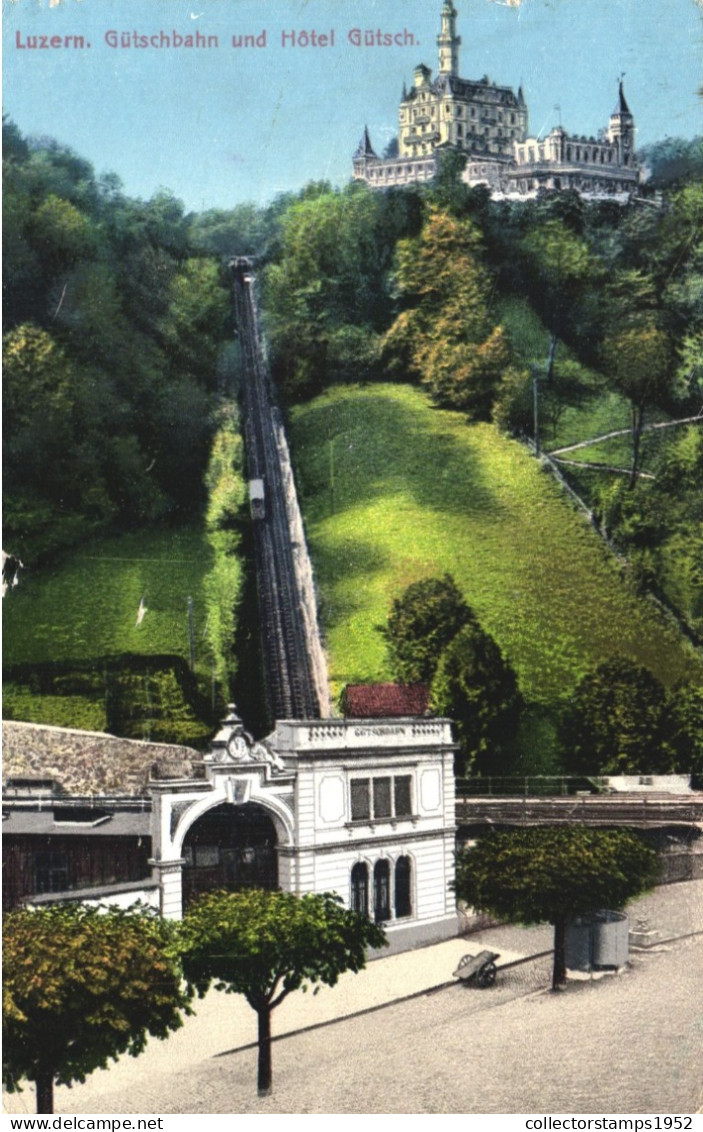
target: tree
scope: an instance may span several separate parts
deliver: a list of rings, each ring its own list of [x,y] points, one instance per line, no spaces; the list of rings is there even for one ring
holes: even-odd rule
[[[668,742],[672,749],[676,760],[676,769],[685,773],[691,773],[700,788],[703,778],[703,687],[698,683],[682,681],[678,683],[670,690],[667,701],[665,726]]]
[[[522,247],[533,281],[538,308],[551,333],[550,346],[546,369],[546,380],[551,381],[558,340],[568,336],[576,310],[582,304],[587,287],[598,277],[597,263],[585,241],[574,233],[561,218],[546,220],[526,234]]]
[[[482,261],[483,247],[479,230],[471,220],[457,218],[431,205],[421,234],[416,238],[400,240],[397,245],[395,284],[404,306],[386,335],[385,344],[389,355],[412,367],[438,404],[464,410],[474,419],[489,419],[496,388],[510,359],[510,350],[504,330],[492,317],[490,309],[493,281]]]
[[[3,923],[3,1080],[9,1091],[18,1091],[23,1077],[36,1083],[38,1113],[53,1113],[53,1083],[72,1085],[125,1052],[135,1057],[144,1050],[148,1034],[162,1039],[182,1025],[182,1010],[188,1011],[189,994],[183,987],[168,923],[149,912],[68,904],[33,910],[10,911]]]
[[[514,670],[505,660],[497,644],[478,624],[471,621],[461,629],[447,646],[439,661],[432,685],[431,703],[434,710],[454,720],[463,756],[463,766],[457,769],[461,773],[497,774],[501,772],[501,756],[516,733],[523,704]]]
[[[604,344],[604,357],[616,386],[630,402],[632,426],[632,458],[630,488],[634,487],[637,481],[641,460],[641,437],[647,408],[664,399],[672,377],[673,357],[670,337],[650,319],[643,318],[624,327]]]
[[[406,232],[413,221],[413,209],[401,199],[393,196],[394,211],[384,194],[375,194],[358,183],[338,193],[323,185],[314,193],[305,191],[286,209],[281,222],[281,247],[277,262],[269,263],[263,275],[263,293],[267,330],[272,349],[274,374],[282,391],[297,398],[318,392],[331,381],[368,378],[375,371],[378,333],[387,325],[389,306],[386,280],[398,231]],[[363,349],[362,338],[368,339],[368,348]],[[357,334],[348,334],[352,326]]]
[[[475,618],[453,579],[448,573],[442,577],[423,579],[410,585],[399,598],[395,598],[386,626],[381,630],[386,640],[394,673],[400,681],[410,683],[429,683],[433,678],[441,653],[462,627]]]
[[[663,686],[647,668],[625,658],[617,657],[603,663],[581,680],[562,716],[559,727],[559,738],[565,767],[570,773],[599,775],[603,774],[664,773],[672,769],[672,754],[665,740],[663,714],[666,696]]]
[[[606,908],[616,910],[622,908],[626,902],[655,884],[658,871],[656,853],[631,832],[595,830],[575,827],[536,828],[488,834],[472,847],[457,854],[455,890],[458,897],[478,910],[526,924],[548,922],[554,925],[554,957],[552,989],[558,989],[566,980],[564,944],[566,925],[573,917]]]
[[[367,947],[381,948],[386,942],[383,930],[357,913],[342,908],[340,897],[329,893],[298,896],[291,893],[251,889],[237,893],[210,892],[188,910],[181,927],[182,955],[186,978],[202,997],[214,980],[216,988],[243,995],[258,1017],[258,1093],[265,1096],[271,1092],[271,1013],[290,992],[317,983],[334,986],[343,972],[364,969]]]
[[[648,186],[659,188],[682,182],[703,180],[703,138],[699,136],[689,140],[676,137],[668,137],[660,141],[638,148],[638,158],[649,174],[647,182]]]

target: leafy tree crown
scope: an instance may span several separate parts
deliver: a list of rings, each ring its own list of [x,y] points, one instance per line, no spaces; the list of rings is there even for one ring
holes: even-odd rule
[[[462,627],[468,623],[475,623],[475,618],[453,579],[448,573],[441,577],[423,579],[410,585],[401,596],[394,601],[384,632],[392,665],[396,676],[404,682],[431,682],[441,653]]]
[[[455,890],[458,897],[479,910],[527,924],[558,921],[605,908],[619,910],[631,899],[654,885],[658,874],[656,853],[633,833],[624,830],[608,831],[580,827],[554,828],[542,827],[494,834],[481,839],[476,845],[457,854]]]
[[[191,997],[183,986],[170,924],[147,911],[95,908],[74,904],[9,912],[3,926],[3,1082],[10,1091],[18,1090],[21,1078],[36,1080],[47,1073],[64,1085],[84,1081],[86,1076],[126,1051],[136,1057],[144,1048],[148,1035],[163,1038],[182,1025],[182,1013]]]
[[[219,989],[243,994],[255,1009],[266,1003],[273,1007],[288,993],[308,983],[323,983],[332,987],[344,971],[360,971],[365,966],[366,948],[381,947],[386,943],[383,931],[365,918],[344,908],[339,897],[331,893],[298,895],[253,889],[237,893],[215,892],[207,894],[187,912],[180,929],[184,970],[192,986],[202,995],[214,981]]]

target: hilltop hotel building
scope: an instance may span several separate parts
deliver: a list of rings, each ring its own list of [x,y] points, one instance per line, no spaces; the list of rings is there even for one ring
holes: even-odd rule
[[[559,125],[543,139],[528,137],[528,111],[521,86],[516,95],[510,87],[498,86],[486,76],[477,81],[459,78],[459,38],[456,33],[457,12],[451,0],[444,0],[438,39],[439,73],[435,80],[430,69],[422,63],[415,68],[413,86],[409,91],[404,87],[399,110],[398,157],[378,158],[366,128],[353,159],[353,177],[377,189],[433,180],[441,152],[449,150],[468,155],[462,178],[469,186],[486,185],[494,198],[533,198],[539,190],[577,190],[583,197],[627,200],[639,184],[639,170],[634,150],[634,122],[620,81],[617,104],[606,128],[596,137],[571,136]]]

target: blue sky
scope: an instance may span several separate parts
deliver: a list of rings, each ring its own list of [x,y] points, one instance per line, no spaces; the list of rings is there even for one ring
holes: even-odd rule
[[[341,186],[350,176],[352,154],[367,123],[378,152],[396,131],[399,96],[420,61],[436,70],[440,0],[154,0],[3,0],[3,108],[25,134],[52,136],[91,161],[98,173],[117,172],[128,195],[147,198],[160,188],[170,189],[190,209],[227,208],[244,201],[262,202],[313,179],[327,178]],[[606,124],[616,100],[618,76],[624,72],[626,93],[637,124],[639,145],[668,136],[690,137],[703,132],[703,103],[698,95],[703,54],[703,0],[454,0],[459,13],[461,76],[475,79],[487,74],[500,85],[523,86],[530,113],[530,133],[546,131],[560,119],[567,130],[591,135]],[[217,49],[109,47],[104,35],[111,30],[150,37],[160,32],[218,37]],[[347,40],[350,28],[399,36],[399,45],[355,47]],[[83,37],[89,46],[29,50],[31,36]],[[334,46],[290,45],[292,31],[335,36]],[[232,36],[261,36],[265,31],[266,47],[232,47]]]

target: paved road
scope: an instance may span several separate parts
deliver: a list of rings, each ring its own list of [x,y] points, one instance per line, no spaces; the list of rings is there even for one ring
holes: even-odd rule
[[[549,993],[550,958],[534,959],[503,971],[494,989],[482,992],[455,984],[274,1042],[274,1094],[259,1100],[255,1090],[255,1050],[241,1047],[251,1034],[241,1026],[252,1024],[234,996],[210,995],[186,1028],[166,1043],[154,1043],[139,1060],[125,1059],[111,1070],[94,1074],[83,1086],[57,1090],[56,1106],[59,1113],[377,1113],[626,1112],[691,1113],[703,1107],[703,995],[703,935],[632,953],[630,967],[620,975],[572,983],[562,994]],[[477,937],[375,962],[359,976],[351,976],[363,997],[374,988],[398,996],[391,978],[400,973],[405,981],[412,966],[426,974],[426,986],[447,970],[447,949],[468,950],[491,943],[511,954],[541,950],[548,928],[522,929],[508,926],[483,932]],[[662,940],[703,928],[703,881],[664,888],[637,904],[631,918],[645,919]],[[33,1111],[30,1091],[8,1102],[13,1111]],[[298,1018],[315,1016],[305,996],[296,995]],[[341,996],[338,1004],[354,1005],[340,986],[322,993]]]

